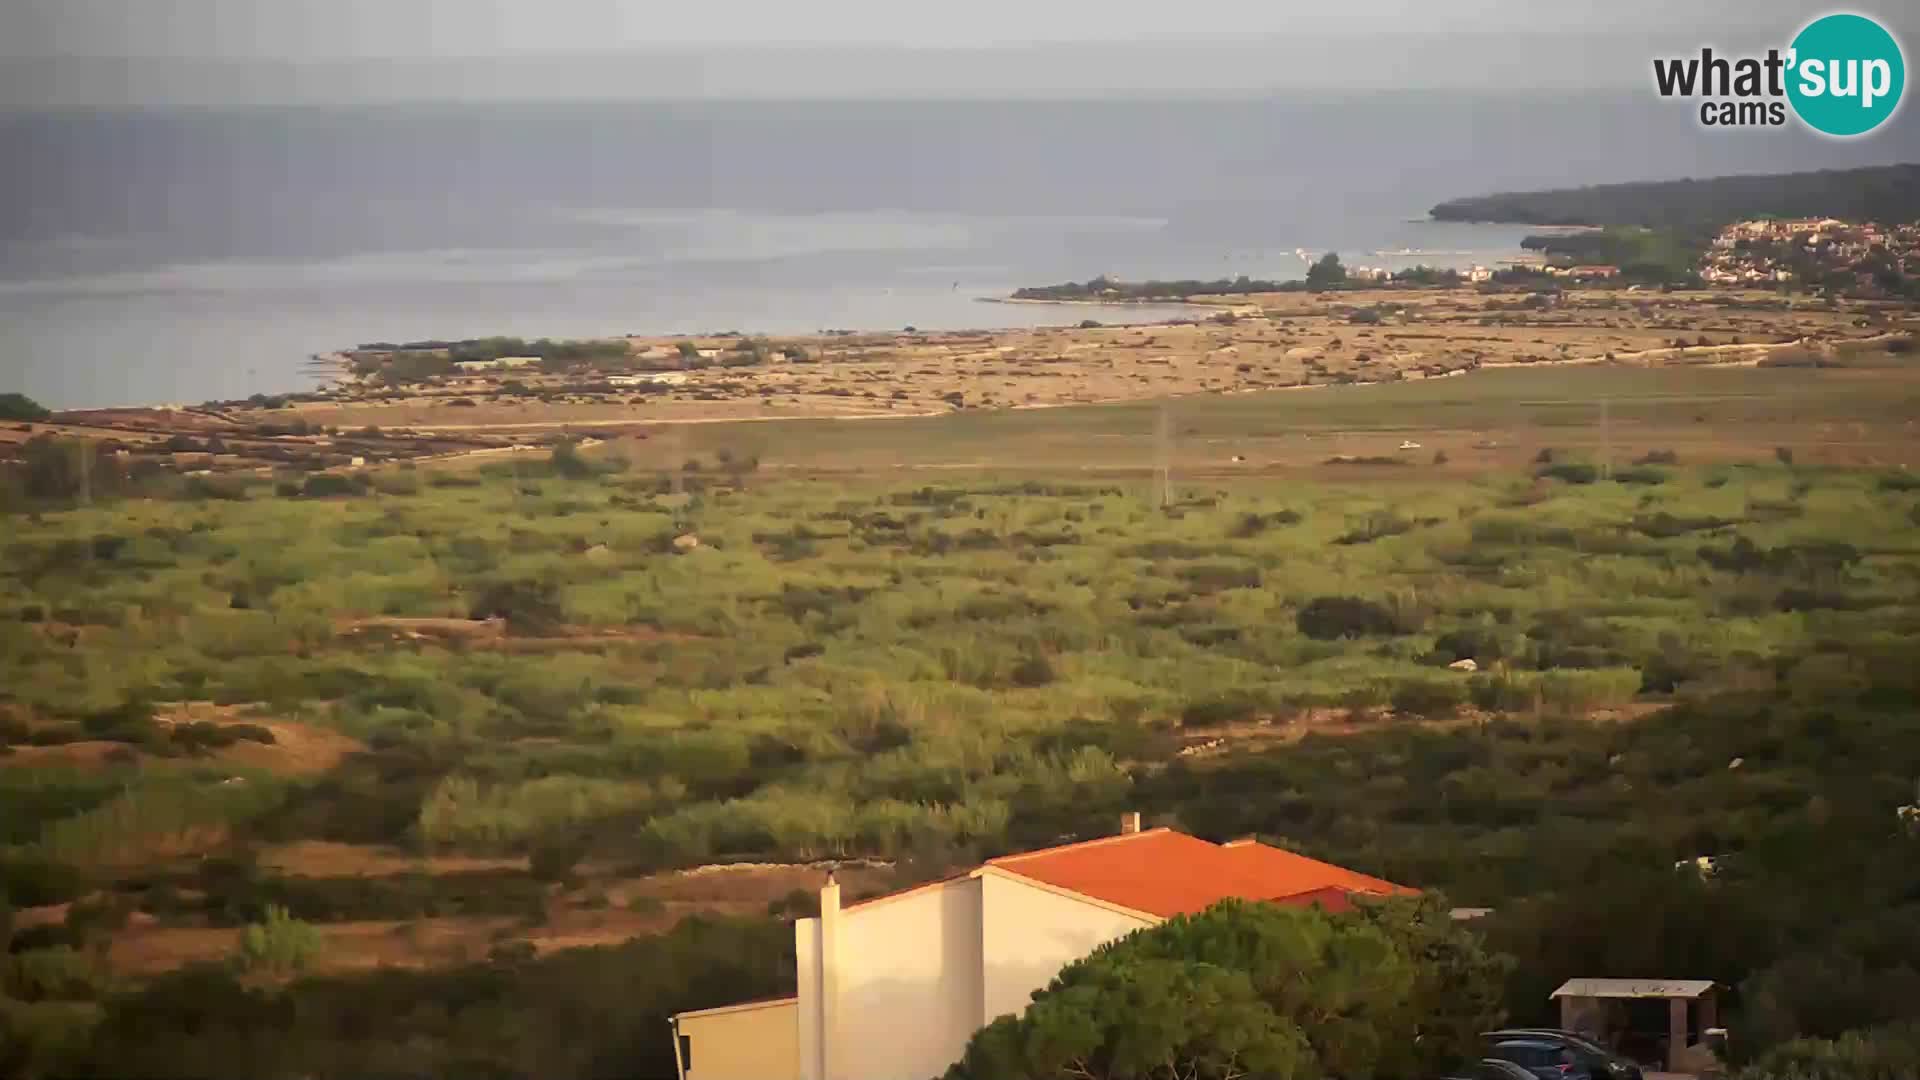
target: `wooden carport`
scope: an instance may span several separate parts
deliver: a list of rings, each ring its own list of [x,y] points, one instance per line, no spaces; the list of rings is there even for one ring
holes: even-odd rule
[[[1582,1014],[1592,1015],[1599,1001],[1606,999],[1665,999],[1669,1001],[1668,1047],[1665,1066],[1669,1071],[1680,1072],[1683,1055],[1689,1044],[1689,1004],[1699,1002],[1698,1028],[1703,1034],[1716,1025],[1717,1004],[1714,995],[1716,984],[1710,980],[1648,980],[1609,978],[1577,978],[1569,980],[1549,996],[1560,1001],[1561,1027],[1575,1031]]]

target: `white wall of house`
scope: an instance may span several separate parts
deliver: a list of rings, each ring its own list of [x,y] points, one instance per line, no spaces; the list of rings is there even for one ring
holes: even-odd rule
[[[795,945],[798,1007],[797,1014],[798,1027],[797,1038],[798,1058],[795,1071],[800,1080],[823,1080],[821,1051],[822,1019],[821,922],[820,918],[801,918],[795,922]]]
[[[823,917],[797,920],[795,930],[798,976],[797,1047],[801,1080],[927,1080],[958,1060],[975,1031],[999,1015],[1020,1012],[1062,967],[1102,944],[1157,921],[1150,916],[1124,912],[1008,876],[987,872],[829,914],[832,901],[823,894]]]
[[[825,917],[796,922],[796,951],[801,1001],[801,1074],[804,1080],[922,1080],[942,1073],[981,1024],[980,886],[977,880],[963,879],[925,888],[840,912],[837,930],[825,928]],[[830,1031],[824,1073],[821,1069],[819,1037],[804,1030],[810,1018],[819,1031]],[[832,993],[832,1003],[824,1011],[808,997]],[[830,949],[834,955],[831,971],[821,963]]]
[[[1007,876],[987,872],[978,879],[983,887],[982,955],[987,959],[983,978],[984,1004],[982,1025],[1004,1014],[1023,1012],[1034,992],[1045,987],[1064,966],[1091,953],[1094,948],[1158,921],[1146,916],[1125,913]]]
[[[797,1038],[797,1002],[757,1003],[684,1015],[678,1019],[677,1030],[685,1039],[684,1065],[686,1080],[795,1080],[798,1061]]]

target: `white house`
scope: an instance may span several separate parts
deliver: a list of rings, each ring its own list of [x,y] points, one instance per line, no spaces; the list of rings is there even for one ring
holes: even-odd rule
[[[1066,964],[1121,936],[1232,897],[1344,910],[1353,894],[1380,896],[1414,892],[1398,885],[1249,840],[1217,844],[1163,828],[1141,832],[1132,813],[1117,836],[995,859],[952,878],[844,906],[832,879],[820,893],[820,916],[795,922],[798,993],[793,997],[681,1013],[672,1018],[681,1080],[927,1080],[959,1059],[973,1033],[998,1016],[1019,1012]]]
[[[478,360],[456,361],[455,366],[463,372],[473,372],[503,370],[532,366],[541,363],[541,358],[537,356],[505,356],[488,360]]]

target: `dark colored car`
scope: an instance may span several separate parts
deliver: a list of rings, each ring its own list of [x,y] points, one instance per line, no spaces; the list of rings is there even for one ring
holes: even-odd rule
[[[1489,1049],[1491,1055],[1522,1067],[1538,1080],[1608,1080],[1609,1074],[1603,1071],[1597,1073],[1587,1065],[1583,1065],[1574,1050],[1565,1043],[1544,1038],[1518,1036],[1495,1041]]]
[[[1512,1062],[1498,1058],[1485,1058],[1464,1067],[1455,1075],[1448,1077],[1447,1080],[1537,1080],[1534,1074],[1525,1068]]]
[[[1484,1033],[1491,1054],[1523,1065],[1540,1076],[1549,1076],[1548,1069],[1553,1077],[1584,1078],[1588,1080],[1643,1080],[1641,1068],[1635,1063],[1607,1049],[1579,1033],[1547,1028],[1510,1028]],[[1504,1053],[1497,1048],[1505,1043],[1543,1044],[1552,1051],[1564,1051],[1564,1056],[1526,1052],[1530,1060],[1518,1061],[1514,1053]]]

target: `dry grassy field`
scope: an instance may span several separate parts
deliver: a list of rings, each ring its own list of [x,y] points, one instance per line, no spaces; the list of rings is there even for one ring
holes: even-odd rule
[[[1270,294],[1196,299],[1194,321],[1184,323],[834,336],[800,339],[809,361],[687,371],[684,382],[664,392],[615,400],[547,402],[479,399],[512,377],[534,388],[543,385],[541,376],[488,374],[390,400],[302,406],[299,415],[323,425],[404,427],[436,432],[615,426],[637,422],[896,415],[951,411],[958,403],[977,408],[1031,408],[1315,385],[1420,379],[1496,365],[1618,360],[1638,364],[1755,363],[1767,351],[1730,346],[1786,345],[1808,339],[1826,346],[1886,332],[1886,315],[1859,304],[1832,309],[1767,293],[1572,292],[1551,304],[1530,307],[1525,294],[1485,294],[1471,290],[1381,290],[1355,294]],[[637,354],[669,344],[665,339],[634,338],[628,344]],[[1075,305],[1064,310],[1101,316],[1107,309]],[[726,347],[728,340],[694,340],[699,347]],[[448,407],[465,397],[474,407]]]

